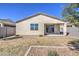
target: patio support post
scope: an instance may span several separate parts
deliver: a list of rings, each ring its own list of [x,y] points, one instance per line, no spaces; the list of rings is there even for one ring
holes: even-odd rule
[[[67,23],[64,23],[64,26],[63,29],[64,27],[63,34],[65,37],[67,33]]]

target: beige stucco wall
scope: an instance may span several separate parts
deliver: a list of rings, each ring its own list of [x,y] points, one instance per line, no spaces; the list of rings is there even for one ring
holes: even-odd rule
[[[47,17],[42,15],[38,15],[38,16],[28,19],[24,21],[22,21],[18,23],[16,23],[16,35],[44,35],[44,24],[53,24],[64,23],[64,22],[57,20],[53,18]],[[32,24],[33,23],[38,23],[39,29],[38,27],[38,31],[34,31],[30,30],[30,24]]]

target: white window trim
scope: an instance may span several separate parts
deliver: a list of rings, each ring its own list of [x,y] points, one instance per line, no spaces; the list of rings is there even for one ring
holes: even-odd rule
[[[35,25],[37,24],[38,25],[38,23],[32,23],[34,25],[34,31],[36,31],[36,26]],[[30,30],[32,30],[30,25]],[[37,30],[39,30],[37,29]],[[31,25],[31,24],[30,24]]]

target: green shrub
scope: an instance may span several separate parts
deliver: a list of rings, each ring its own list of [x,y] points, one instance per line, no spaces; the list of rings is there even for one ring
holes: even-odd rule
[[[53,51],[48,51],[48,56],[59,56],[57,52],[55,51],[51,52]]]

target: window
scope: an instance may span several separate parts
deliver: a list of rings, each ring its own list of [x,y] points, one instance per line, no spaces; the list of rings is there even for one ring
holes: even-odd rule
[[[30,29],[33,30],[38,30],[38,24],[31,24]]]

